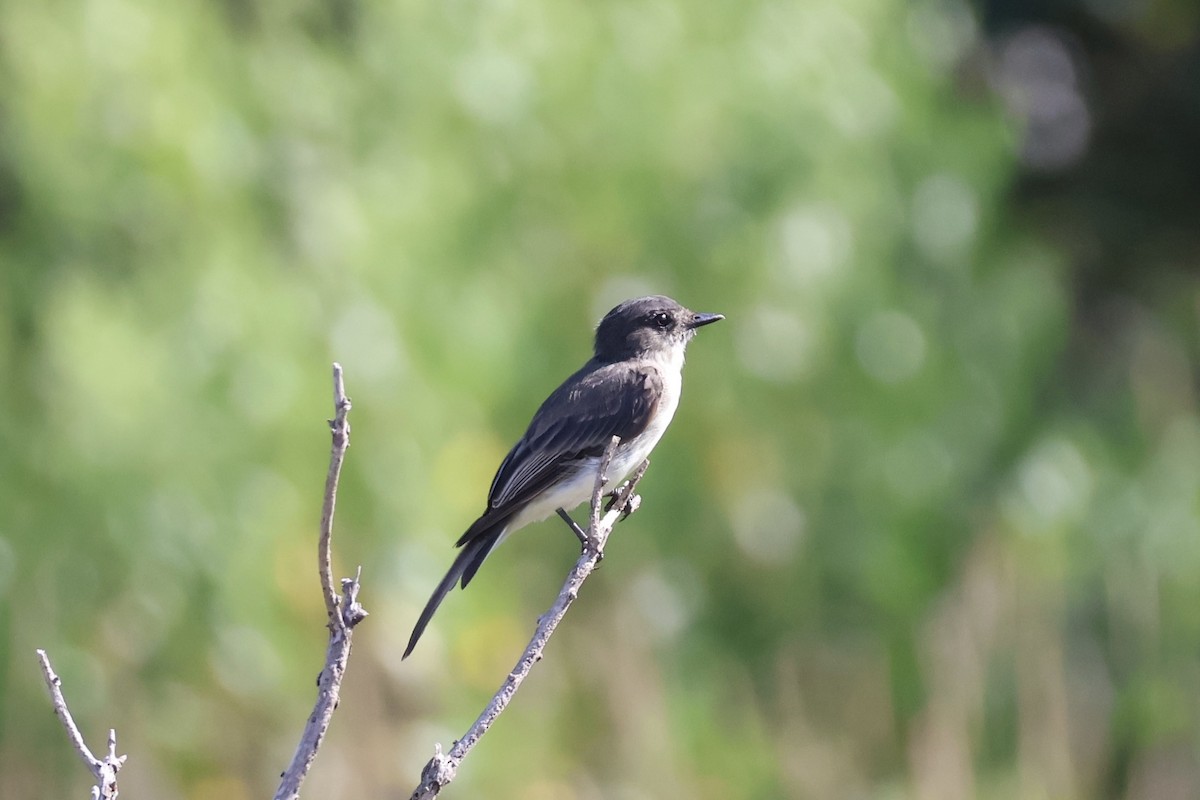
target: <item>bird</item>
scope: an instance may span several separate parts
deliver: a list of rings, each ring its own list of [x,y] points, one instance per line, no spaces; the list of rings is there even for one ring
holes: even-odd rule
[[[494,548],[514,531],[557,512],[569,521],[567,511],[591,499],[601,459],[613,436],[620,437],[609,467],[605,490],[618,484],[652,452],[675,414],[681,394],[681,374],[686,347],[699,328],[724,319],[722,314],[693,312],[667,296],[655,295],[626,300],[607,313],[596,327],[592,358],[554,390],[536,411],[526,431],[500,464],[490,487],[486,509],[457,541],[460,551],[419,616],[402,659],[409,657],[438,607],[457,582],[465,589]]]

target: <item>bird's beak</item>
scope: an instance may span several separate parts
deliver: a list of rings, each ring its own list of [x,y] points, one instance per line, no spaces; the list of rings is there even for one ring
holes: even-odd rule
[[[689,328],[694,329],[725,319],[724,315],[712,313],[695,313],[688,326]]]

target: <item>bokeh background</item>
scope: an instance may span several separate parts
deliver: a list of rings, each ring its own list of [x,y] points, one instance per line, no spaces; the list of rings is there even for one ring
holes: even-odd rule
[[[496,553],[468,592],[452,594],[412,659],[398,660],[413,620],[482,503],[493,470],[539,401],[588,355],[592,325],[618,299],[654,291],[729,317],[692,343],[681,408],[643,485],[644,509],[618,528],[607,556],[521,693],[444,796],[575,800],[665,798],[1192,798],[1200,796],[1200,424],[1196,404],[1200,286],[1200,7],[1191,0],[1064,0],[967,4],[959,0],[292,1],[3,0],[0,24],[0,797],[85,797],[90,783],[53,718],[32,651],[48,647],[92,746],[113,726],[130,758],[120,784],[129,798],[236,800],[269,796],[310,707],[325,642],[314,539],[328,454],[331,360],[343,362],[355,411],[334,542],[339,576],[362,564],[365,606],[342,703],[305,795],[322,798],[407,797],[435,744],[461,735],[510,667],[578,551],[557,520],[522,532]]]

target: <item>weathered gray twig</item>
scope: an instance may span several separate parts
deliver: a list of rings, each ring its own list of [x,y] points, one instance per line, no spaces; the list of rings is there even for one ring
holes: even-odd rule
[[[274,800],[295,800],[313,762],[339,702],[340,688],[351,650],[353,628],[368,614],[357,602],[361,565],[354,579],[342,579],[342,594],[340,599],[333,588],[331,544],[337,489],[345,453],[349,445],[350,429],[347,417],[352,405],[345,394],[341,366],[335,362],[333,369],[335,417],[329,422],[332,435],[331,458],[326,481],[318,551],[319,570],[328,618],[329,637],[325,665],[318,679],[318,697],[291,763],[282,775]]]
[[[648,460],[644,461],[624,485],[617,490],[612,503],[602,517],[600,510],[608,469],[620,439],[614,436],[606,449],[599,465],[590,506],[590,523],[583,540],[582,552],[566,579],[552,607],[539,620],[535,633],[517,663],[487,706],[461,739],[455,741],[448,753],[443,753],[440,744],[435,746],[434,756],[423,769],[420,784],[411,795],[411,800],[430,800],[455,778],[458,766],[505,709],[534,665],[542,659],[545,646],[585,581],[603,557],[603,549],[616,522],[636,509],[640,503],[635,491],[649,464]]]
[[[53,670],[45,650],[37,649],[37,654],[50,695],[55,713],[62,724],[74,748],[95,777],[97,781],[91,792],[92,800],[114,800],[118,797],[117,774],[127,759],[127,755],[116,756],[116,737],[115,730],[110,729],[108,741],[108,752],[104,759],[97,759],[87,746],[71,715],[61,689],[61,680]]]
[[[344,391],[343,373],[340,364],[333,363],[333,372],[335,417],[329,421],[332,437],[330,464],[326,480],[318,548],[318,560],[322,590],[331,627],[335,624],[338,616],[338,597],[333,585],[331,546],[337,489],[344,457],[350,441],[350,427],[347,415],[353,406]]]
[[[335,417],[329,421],[332,435],[331,458],[326,480],[318,550],[318,563],[322,590],[327,612],[330,635],[324,668],[318,679],[318,697],[291,763],[282,775],[274,800],[295,800],[313,762],[339,701],[341,683],[351,650],[353,628],[369,614],[358,602],[361,566],[353,579],[343,579],[341,598],[336,594],[333,586],[331,545],[333,521],[341,469],[349,442],[350,428],[347,417],[352,405],[345,393],[341,366],[335,362],[333,369]],[[104,759],[97,759],[87,747],[69,711],[61,691],[61,681],[53,671],[45,651],[37,650],[38,655],[56,714],[64,726],[73,746],[96,777],[97,783],[92,792],[93,800],[115,800],[118,795],[116,776],[127,756],[116,756],[116,730],[110,731],[108,753]]]

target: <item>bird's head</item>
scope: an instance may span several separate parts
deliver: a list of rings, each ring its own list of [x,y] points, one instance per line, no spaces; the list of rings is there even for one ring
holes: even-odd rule
[[[676,353],[680,355],[699,327],[724,319],[723,315],[690,311],[669,297],[657,295],[624,301],[606,314],[597,327],[595,341],[595,357],[602,362],[612,362],[640,356],[666,357]]]

